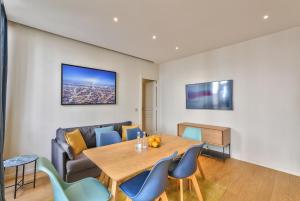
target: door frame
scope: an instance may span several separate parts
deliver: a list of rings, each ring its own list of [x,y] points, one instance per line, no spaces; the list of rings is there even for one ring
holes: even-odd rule
[[[155,131],[156,133],[158,129],[158,81],[156,79],[146,78],[141,76],[140,81],[140,104],[139,111],[139,125],[142,130],[143,126],[143,123],[144,125],[143,118],[143,95],[144,91],[143,86],[144,80],[147,80],[155,82],[156,92],[156,98],[155,103],[156,107],[155,108],[156,118],[155,122],[156,126]]]

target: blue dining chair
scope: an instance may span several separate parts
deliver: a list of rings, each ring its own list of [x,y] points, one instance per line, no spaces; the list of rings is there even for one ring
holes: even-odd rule
[[[186,127],[184,131],[182,136],[183,138],[197,141],[201,141],[202,139],[202,129],[200,128],[190,127]],[[199,172],[204,179],[205,179],[205,176],[201,165],[199,161],[200,160],[197,160],[198,168]]]
[[[114,131],[109,131],[111,132],[105,132],[101,133],[99,142],[99,146],[104,146],[113,144],[122,142],[122,140],[118,132]],[[108,187],[111,180],[102,170],[100,177],[100,180]]]
[[[139,137],[143,137],[143,131],[139,128],[133,128],[131,129],[127,129],[127,134],[126,138],[128,138],[125,140],[133,140],[137,138],[137,134],[139,131],[141,136]]]
[[[165,190],[168,180],[168,170],[172,161],[176,157],[177,153],[176,151],[174,154],[157,162],[151,170],[152,171],[145,171],[130,179],[126,181],[118,187],[127,195],[127,201],[150,201],[162,199],[162,201],[168,201],[167,194],[166,196]]]
[[[100,138],[100,146],[104,146],[108,145],[122,142],[122,140],[118,132],[114,131],[110,131],[112,132],[107,132],[101,133]]]
[[[43,157],[38,158],[37,169],[46,173],[49,177],[51,182],[54,195],[54,201],[107,201],[111,199],[111,195],[106,187],[100,183],[97,179],[93,178],[86,178],[76,182],[72,183],[66,183],[59,177],[57,172],[49,160]]]
[[[182,157],[177,159],[178,160],[174,160],[170,166],[169,171],[169,177],[179,179],[180,185],[180,200],[183,201],[183,179],[187,178],[188,179],[192,181],[195,190],[199,201],[203,201],[203,199],[197,180],[195,175],[197,168],[198,155],[199,155],[203,148],[204,144],[198,144],[200,145],[195,145],[189,148]]]

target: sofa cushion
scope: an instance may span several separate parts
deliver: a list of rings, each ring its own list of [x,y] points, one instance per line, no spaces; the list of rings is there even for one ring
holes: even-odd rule
[[[114,130],[114,127],[112,126],[106,126],[108,127],[95,128],[96,140],[96,145],[97,147],[101,145],[101,134],[105,132],[110,132]]]
[[[67,154],[69,159],[73,160],[74,158],[72,149],[70,145],[65,142],[60,140],[56,140],[56,141]]]
[[[87,149],[87,147],[84,139],[83,138],[81,133],[79,129],[75,129],[74,131],[68,132],[65,133],[65,137],[68,144],[72,147],[74,157],[76,155],[77,155],[81,154],[83,150]]]
[[[93,168],[85,169],[81,171],[73,173],[67,173],[66,176],[66,181],[69,182],[75,182],[82,179],[89,177],[95,177],[95,178],[100,176],[101,170],[97,167],[96,166]]]
[[[77,157],[73,160],[67,161],[66,165],[67,173],[73,173],[85,170],[87,169],[96,167],[96,165],[82,153],[80,155],[76,156]]]

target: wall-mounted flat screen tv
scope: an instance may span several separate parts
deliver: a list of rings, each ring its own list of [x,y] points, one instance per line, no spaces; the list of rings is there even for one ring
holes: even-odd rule
[[[66,64],[61,64],[61,105],[86,105],[109,104],[116,104],[116,72],[97,69]]]
[[[204,83],[190,84],[186,85],[186,109],[200,109],[223,110],[233,110],[233,80],[226,80],[222,81],[217,81]]]

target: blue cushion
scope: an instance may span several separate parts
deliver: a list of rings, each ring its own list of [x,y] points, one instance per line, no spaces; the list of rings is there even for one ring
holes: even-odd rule
[[[127,129],[127,137],[126,135],[127,139],[125,140],[132,140],[137,138],[137,134],[139,131],[141,136],[140,136],[141,138],[143,134],[141,129],[139,128],[133,128],[131,129]]]
[[[100,137],[102,133],[106,132],[110,132],[114,130],[114,127],[112,126],[107,126],[109,127],[95,128],[96,138],[96,146],[100,146],[101,142],[100,144]]]
[[[145,171],[130,179],[125,182],[119,186],[122,191],[129,197],[134,197],[140,190],[144,183],[150,172],[151,171]]]
[[[118,132],[116,131],[112,131],[108,132],[105,132],[101,133],[100,138],[100,142],[99,146],[104,146],[117,143],[121,142],[122,140]]]
[[[202,133],[200,128],[188,127],[186,127],[183,134],[183,137],[189,139],[194,140],[201,141],[202,137]]]

